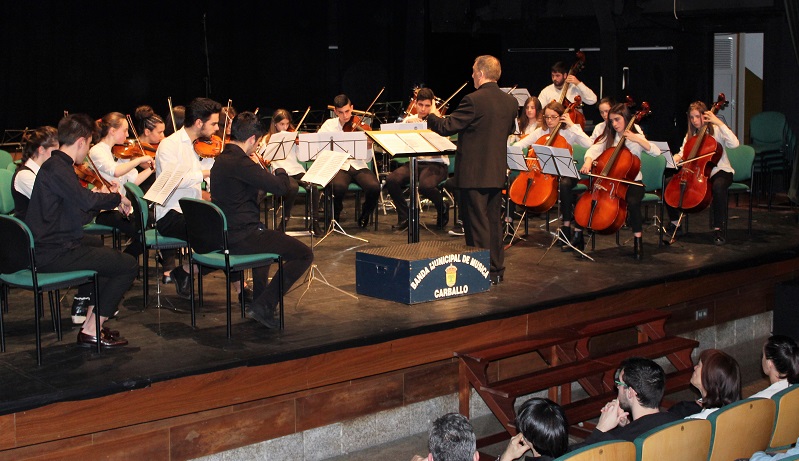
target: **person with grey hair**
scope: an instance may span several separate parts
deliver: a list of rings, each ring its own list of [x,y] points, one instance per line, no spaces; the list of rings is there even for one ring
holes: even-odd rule
[[[426,459],[417,455],[413,457],[411,461],[463,461],[479,461],[479,454],[476,449],[476,437],[471,424],[467,418],[457,413],[449,413],[440,417],[433,422],[429,434],[429,453]]]

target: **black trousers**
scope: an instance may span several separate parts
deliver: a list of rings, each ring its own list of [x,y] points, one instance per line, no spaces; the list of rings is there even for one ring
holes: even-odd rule
[[[349,184],[354,181],[363,189],[365,195],[361,213],[361,216],[369,216],[374,210],[377,204],[380,193],[380,185],[374,173],[369,168],[357,170],[351,167],[347,171],[339,170],[331,181],[334,197],[334,216],[336,220],[340,220],[340,214],[343,208],[343,202],[344,196],[348,189]]]
[[[306,272],[313,262],[313,254],[310,248],[295,238],[278,231],[262,228],[244,233],[230,233],[229,238],[229,246],[232,254],[271,253],[281,254],[283,260],[284,294]],[[278,303],[280,293],[279,288],[280,272],[276,273],[271,282],[268,282],[269,265],[253,269],[253,289],[254,303],[259,306],[275,307]]]
[[[122,213],[116,210],[100,211],[95,220],[96,224],[110,226],[120,230],[123,233],[133,238],[131,244],[123,251],[137,259],[143,252],[143,248],[138,238],[135,238],[138,233],[138,223],[134,216],[129,217],[125,217]]]
[[[97,311],[101,316],[110,317],[114,315],[125,293],[131,286],[138,272],[138,262],[134,257],[110,248],[83,245],[59,254],[55,259],[38,267],[38,272],[57,272],[79,270],[93,270],[98,272],[99,294],[99,300],[96,304]],[[82,285],[78,293],[92,289],[89,285]]]
[[[645,188],[641,186],[628,185],[626,196],[627,208],[627,221],[632,230],[633,233],[642,232],[643,228],[643,219],[641,209],[641,205],[645,192]]]
[[[439,213],[443,211],[444,205],[443,197],[438,187],[441,182],[447,179],[448,171],[447,165],[440,162],[419,162],[417,167],[418,169],[418,185],[420,194],[427,198],[435,205],[436,209]],[[410,169],[410,162],[409,162],[398,167],[387,176],[385,186],[391,197],[397,211],[398,223],[408,219],[409,208],[403,196],[403,189],[405,185],[409,183],[411,174]]]
[[[719,171],[709,178],[710,183],[712,198],[711,208],[712,207],[713,224],[715,228],[723,229],[725,224],[728,199],[728,189],[733,181],[733,174],[725,171]],[[679,218],[680,211],[665,204],[670,221],[677,221]]]
[[[501,188],[460,188],[461,211],[461,217],[463,221],[466,245],[476,247],[486,248],[490,250],[490,277],[504,276],[504,249],[502,225],[502,197]]]
[[[567,222],[572,222],[574,219],[574,210],[575,196],[573,190],[577,183],[577,178],[563,177],[560,180],[559,189],[560,211],[562,215],[562,221]]]

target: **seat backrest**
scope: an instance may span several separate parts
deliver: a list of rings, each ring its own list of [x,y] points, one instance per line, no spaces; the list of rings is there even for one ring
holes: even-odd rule
[[[755,154],[754,148],[748,145],[740,144],[738,147],[725,149],[730,163],[734,171],[733,181],[736,182],[746,181],[751,179],[752,170]]]
[[[660,426],[645,433],[635,439],[634,443],[637,448],[637,461],[658,461],[668,459],[673,459],[703,461],[707,459],[710,450],[711,430],[711,425],[709,421],[702,419],[690,419],[686,420],[680,420]]]
[[[135,193],[138,197],[142,197],[144,196],[144,192],[143,191],[139,186],[134,183],[130,182],[125,182],[125,187]]]
[[[33,236],[26,224],[18,218],[4,215],[0,215],[0,233],[3,237],[3,241],[0,247],[0,273],[9,274],[22,270],[31,268],[31,251],[33,248]]]
[[[189,245],[194,251],[202,254],[225,249],[227,225],[225,215],[219,207],[208,201],[190,198],[181,198],[179,201],[186,223]]]
[[[0,169],[6,169],[7,165],[13,163],[13,159],[12,155],[8,152],[4,150],[0,149]]]
[[[663,185],[663,177],[666,166],[666,158],[662,155],[658,155],[656,158],[646,153],[642,153],[641,158],[641,171],[643,178],[642,178],[646,191],[649,192],[662,189]]]
[[[574,161],[576,162],[576,167],[578,170],[583,166],[585,156],[587,152],[588,148],[582,146],[578,144],[574,144],[572,147],[573,153],[572,153]],[[587,178],[588,176],[581,174],[581,178]]]
[[[12,162],[6,166],[6,169],[12,172],[13,173],[17,170],[18,166],[16,163]]]
[[[564,455],[555,459],[557,461],[634,461],[636,457],[636,451],[635,446],[632,442],[624,441],[609,441],[590,445]]]
[[[794,385],[773,395],[771,399],[775,401],[776,407],[776,417],[772,436],[768,448],[783,449],[796,442],[799,437],[799,385]]]
[[[14,209],[14,201],[12,193],[12,183],[13,173],[5,168],[0,169],[0,214],[10,214]]]
[[[750,120],[750,137],[752,143],[774,148],[778,148],[783,144],[784,128],[786,121],[784,114],[778,112],[768,111],[755,114]]]
[[[149,215],[146,203],[141,196],[137,195],[135,188],[136,189],[142,190],[128,181],[124,186],[126,190],[126,196],[131,203],[133,210],[133,215],[138,221],[138,226],[139,232],[143,232],[147,227]]]
[[[722,408],[708,416],[713,429],[709,461],[727,461],[742,458],[749,458],[754,452],[765,450],[771,437],[776,408],[775,402],[771,399],[744,399]]]

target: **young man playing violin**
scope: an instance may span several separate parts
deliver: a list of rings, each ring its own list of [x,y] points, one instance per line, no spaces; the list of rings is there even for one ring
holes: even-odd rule
[[[99,296],[95,306],[90,306],[77,337],[78,344],[82,346],[93,346],[100,342],[101,346],[110,348],[126,345],[128,341],[115,332],[101,326],[107,319],[114,315],[124,294],[130,287],[138,272],[138,264],[135,258],[110,248],[90,246],[83,243],[83,225],[90,221],[94,213],[118,207],[125,215],[131,212],[131,203],[119,193],[114,183],[110,192],[92,192],[81,186],[73,168],[73,164],[83,164],[96,131],[96,123],[85,114],[66,115],[58,124],[59,150],[53,150],[50,158],[42,164],[39,170],[24,220],[31,230],[36,248],[37,269],[41,272],[56,272],[80,270],[93,270],[98,272]],[[94,315],[100,315],[101,332],[96,331]]]
[[[447,179],[449,159],[445,154],[438,156],[426,156],[418,158],[418,185],[420,193],[427,198],[435,205],[437,212],[437,229],[443,229],[449,221],[449,206],[444,202],[442,194],[438,188],[438,184]],[[391,196],[397,212],[398,225],[394,229],[405,230],[408,226],[408,220],[409,208],[403,196],[403,188],[410,180],[410,167],[408,162],[398,167],[387,176],[385,186]],[[420,88],[416,96],[416,104],[417,114],[406,117],[405,121],[426,120],[431,111],[435,97],[432,90],[428,88]]]
[[[365,197],[358,223],[359,227],[364,229],[368,226],[372,212],[376,208],[380,193],[380,185],[375,174],[369,167],[366,160],[348,159],[334,177],[331,182],[334,199],[334,217],[336,221],[340,221],[344,195],[350,183],[354,181],[363,189]],[[351,127],[353,105],[345,94],[340,94],[334,98],[334,112],[337,117],[326,120],[317,132],[335,132],[354,131]],[[368,145],[370,154],[372,152],[370,139]]]
[[[217,131],[221,106],[218,102],[205,98],[195,98],[186,108],[185,126],[166,138],[159,144],[156,156],[156,176],[166,171],[186,170],[181,182],[163,206],[156,206],[157,229],[162,235],[187,240],[185,222],[178,200],[185,197],[202,199],[201,183],[210,176],[210,171],[202,169],[199,158],[194,149],[194,141],[202,137],[209,137]],[[189,265],[184,263],[183,267],[175,267],[164,279],[175,281],[177,294],[186,299],[190,299],[190,288]],[[174,251],[162,251],[165,271],[169,266],[174,267]]]
[[[544,88],[540,93],[538,97],[542,104],[546,105],[553,100],[559,100],[564,84],[570,84],[565,97],[570,101],[574,101],[575,96],[580,96],[583,104],[592,105],[597,102],[597,95],[574,75],[569,75],[569,66],[561,61],[557,61],[551,68],[551,77],[552,83]]]
[[[233,118],[230,142],[216,160],[211,172],[211,178],[215,186],[212,200],[226,215],[229,230],[228,242],[232,254],[271,253],[280,254],[283,260],[283,273],[277,272],[270,283],[268,279],[269,266],[253,269],[254,300],[246,309],[247,315],[270,329],[278,328],[278,322],[275,318],[276,307],[279,301],[281,276],[284,281],[283,291],[284,295],[310,266],[313,260],[313,254],[310,248],[295,238],[276,230],[268,230],[260,220],[259,190],[277,195],[285,195],[290,185],[289,176],[283,168],[276,168],[273,175],[257,161],[251,159],[258,141],[266,133],[266,129],[252,112],[244,112]]]

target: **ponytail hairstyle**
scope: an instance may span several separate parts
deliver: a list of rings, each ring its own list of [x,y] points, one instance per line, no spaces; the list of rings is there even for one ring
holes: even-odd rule
[[[159,123],[165,123],[163,118],[153,112],[155,111],[149,105],[143,105],[136,108],[134,115],[134,122],[137,133],[143,134],[146,129],[153,131]]]
[[[104,138],[108,135],[110,128],[120,128],[126,120],[126,117],[122,114],[118,112],[112,112],[107,114],[97,121],[97,129],[99,133],[99,140]]]
[[[51,126],[43,126],[32,130],[28,130],[23,136],[23,142],[24,144],[21,161],[23,165],[28,159],[35,158],[38,154],[38,148],[40,147],[47,148],[59,146],[57,129]]]
[[[793,339],[784,335],[773,335],[768,340],[763,349],[763,354],[766,359],[771,360],[781,379],[787,379],[789,384],[796,384],[799,380],[799,347]]]

